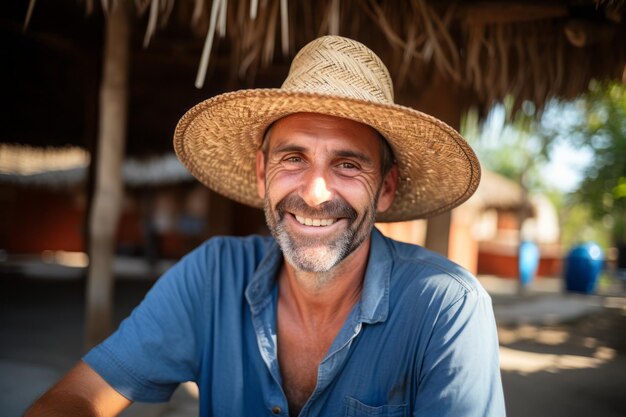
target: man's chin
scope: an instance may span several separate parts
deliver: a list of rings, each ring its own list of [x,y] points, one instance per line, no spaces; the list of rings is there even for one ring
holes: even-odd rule
[[[289,245],[289,248],[283,248],[283,252],[288,262],[299,271],[320,273],[329,271],[340,262],[342,257],[338,250],[334,249],[330,249],[327,245],[323,246],[310,246],[304,247],[296,245]]]

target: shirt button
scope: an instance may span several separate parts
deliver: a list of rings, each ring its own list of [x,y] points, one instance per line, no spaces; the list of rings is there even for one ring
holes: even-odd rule
[[[272,411],[272,413],[276,415],[280,414],[282,410],[281,409],[279,406],[274,406],[271,411]]]

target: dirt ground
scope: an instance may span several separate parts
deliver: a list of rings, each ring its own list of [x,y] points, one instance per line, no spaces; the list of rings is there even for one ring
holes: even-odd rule
[[[508,417],[556,417],[567,416],[626,417],[626,298],[605,299],[604,307],[596,313],[565,324],[500,326],[501,365]],[[60,281],[25,279],[0,275],[0,416],[12,417],[20,415],[27,405],[73,364],[82,354],[84,287],[82,281]],[[141,299],[152,283],[148,281],[119,281],[116,288],[116,321],[122,320]],[[162,408],[137,408],[124,415],[131,416],[172,417],[191,416],[198,412],[181,411],[190,404],[188,398],[185,404],[167,407],[168,412],[164,413]]]
[[[524,325],[499,327],[501,350],[501,366],[508,417],[535,416],[580,416],[609,417],[626,416],[626,310],[622,305],[624,301],[618,299],[616,305],[605,307],[599,312],[568,323],[542,326]]]

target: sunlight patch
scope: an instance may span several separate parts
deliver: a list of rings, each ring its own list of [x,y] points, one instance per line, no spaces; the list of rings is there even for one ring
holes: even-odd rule
[[[605,347],[599,347],[595,352],[593,357],[570,355],[547,354],[523,351],[500,346],[500,367],[502,371],[517,372],[524,375],[545,371],[555,373],[565,370],[592,368],[596,368],[606,363],[615,358],[616,353],[613,349]]]

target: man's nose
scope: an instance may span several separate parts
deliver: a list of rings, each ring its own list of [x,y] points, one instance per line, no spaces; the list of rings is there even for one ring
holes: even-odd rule
[[[328,201],[332,200],[332,194],[324,177],[320,175],[312,175],[305,183],[301,190],[301,196],[306,203],[311,207],[316,207]]]

